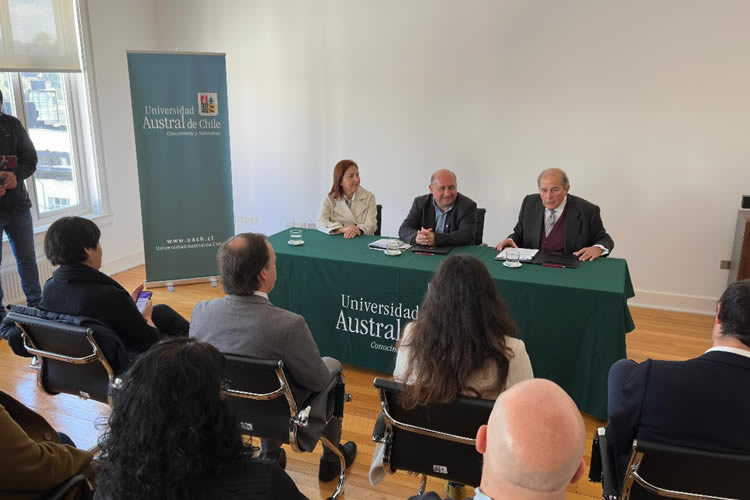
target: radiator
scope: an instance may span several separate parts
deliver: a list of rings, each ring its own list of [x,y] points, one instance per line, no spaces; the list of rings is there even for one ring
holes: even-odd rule
[[[21,285],[21,280],[14,262],[12,256],[8,260],[13,261],[13,265],[0,271],[1,284],[4,295],[3,300],[4,304],[26,304],[26,298]],[[45,258],[37,261],[37,265],[39,272],[40,283],[43,287],[44,283],[51,277],[55,267]]]

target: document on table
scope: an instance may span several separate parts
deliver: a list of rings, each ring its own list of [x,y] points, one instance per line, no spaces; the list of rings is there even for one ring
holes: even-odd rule
[[[535,249],[518,248],[513,250],[518,250],[520,254],[519,260],[522,262],[529,262],[532,260],[539,250]],[[494,257],[495,260],[499,260],[503,261],[506,260],[506,252],[514,248],[510,247],[506,247],[499,253]]]
[[[382,238],[368,244],[369,249],[379,250],[383,251],[387,249],[388,242],[394,239],[392,238]],[[399,250],[403,251],[407,250],[412,247],[409,244],[399,240]]]

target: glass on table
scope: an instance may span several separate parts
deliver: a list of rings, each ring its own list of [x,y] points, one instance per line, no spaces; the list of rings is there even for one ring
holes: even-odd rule
[[[302,239],[302,229],[290,229],[290,238],[288,242],[289,245],[297,246],[305,243]]]

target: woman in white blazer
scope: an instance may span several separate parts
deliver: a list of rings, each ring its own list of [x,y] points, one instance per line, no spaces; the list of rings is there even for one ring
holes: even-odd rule
[[[373,235],[377,228],[377,212],[375,196],[360,186],[359,170],[355,162],[347,159],[339,161],[334,168],[332,189],[323,198],[317,223],[317,227],[320,231],[330,234],[343,234],[345,238],[353,238],[362,234]]]

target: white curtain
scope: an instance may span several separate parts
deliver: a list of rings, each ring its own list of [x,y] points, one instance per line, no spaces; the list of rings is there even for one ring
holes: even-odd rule
[[[74,0],[0,0],[0,71],[27,72],[77,72],[81,70],[77,40],[77,32],[74,5]]]

